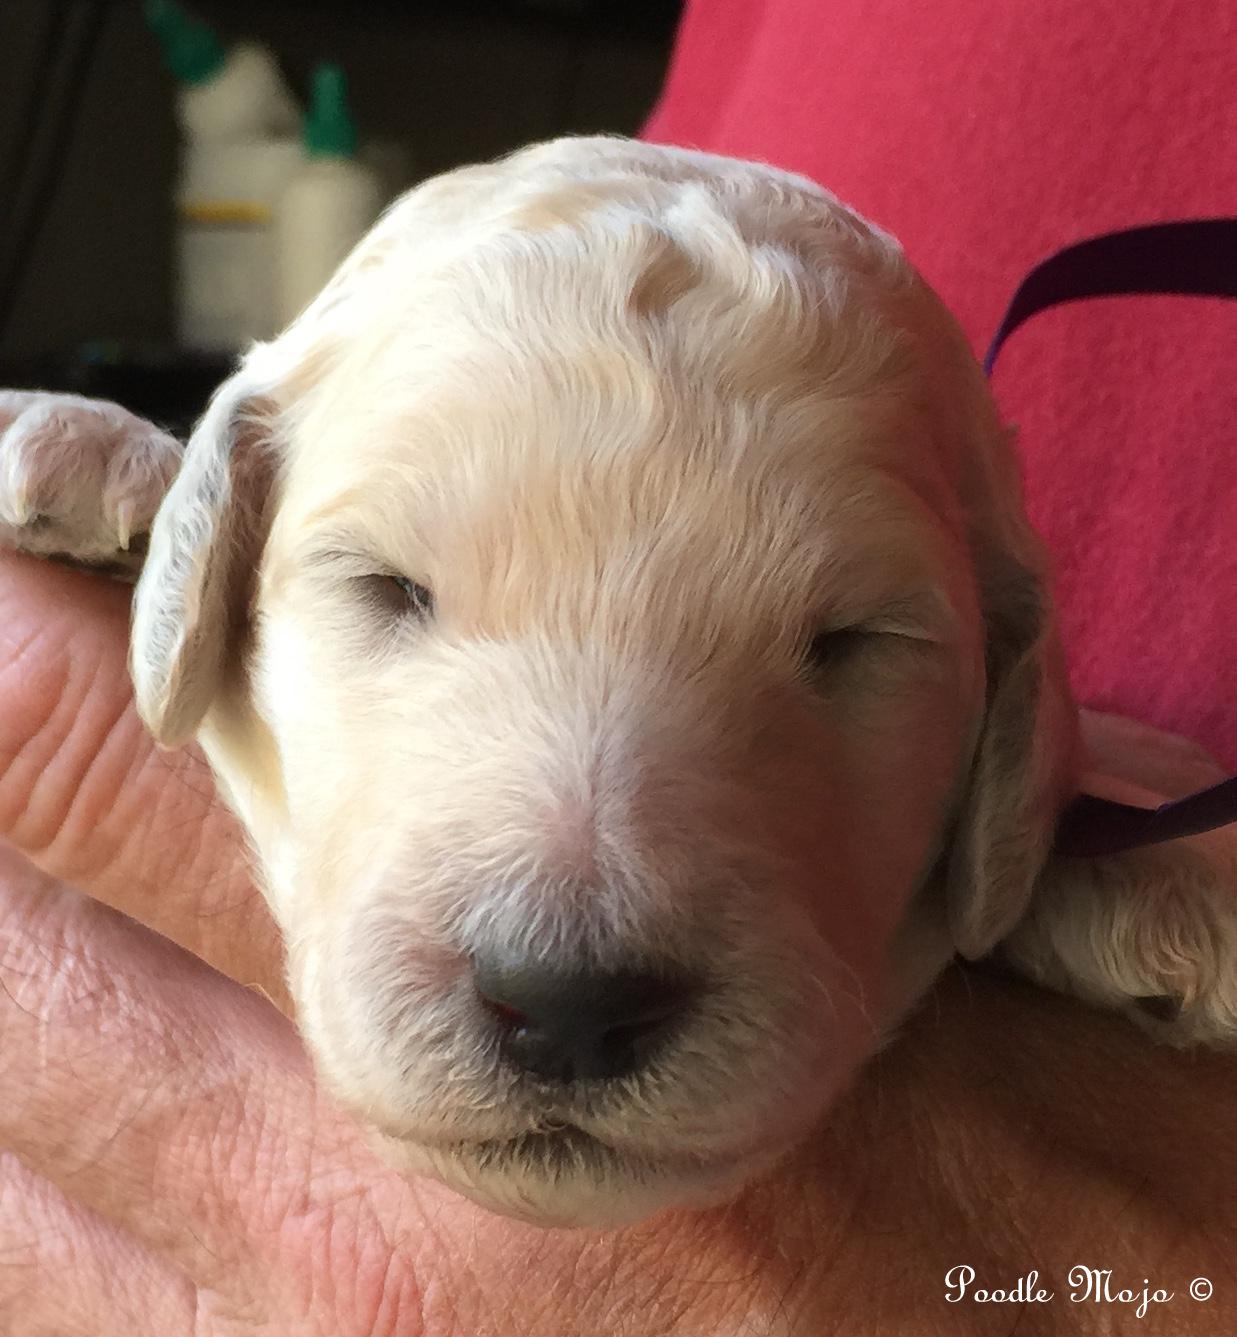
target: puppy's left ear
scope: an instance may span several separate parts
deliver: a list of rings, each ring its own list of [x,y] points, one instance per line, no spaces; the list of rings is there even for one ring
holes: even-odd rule
[[[1069,693],[1050,594],[1042,567],[1030,554],[1039,545],[1027,528],[1021,554],[1002,553],[990,566],[985,594],[987,633],[987,706],[947,867],[947,908],[955,949],[970,960],[984,956],[1009,934],[1026,911],[1039,876],[1050,854],[1057,818],[1073,789],[1075,748],[1075,711]]]
[[[271,439],[269,405],[252,391],[252,381],[243,368],[219,389],[189,441],[181,470],[163,502],[152,528],[149,550],[135,597],[130,660],[139,714],[158,742],[172,748],[189,740],[216,695],[229,668],[242,660],[259,562],[265,544],[275,483],[276,461]]]
[[[936,407],[943,438],[952,442],[985,634],[986,706],[946,867],[947,916],[956,951],[971,960],[986,955],[1011,931],[1027,909],[1051,850],[1058,816],[1073,795],[1077,773],[1077,719],[1059,639],[1048,556],[1027,517],[1014,433],[1003,426],[987,383],[959,327],[937,299],[929,295],[927,333],[921,346],[930,374],[924,393]]]

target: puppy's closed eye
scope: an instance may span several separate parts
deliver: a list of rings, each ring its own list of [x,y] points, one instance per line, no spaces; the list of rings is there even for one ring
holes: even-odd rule
[[[819,632],[809,641],[805,651],[805,661],[810,672],[823,673],[837,668],[848,662],[874,643],[880,634],[863,626],[835,628]]]
[[[434,613],[434,595],[428,587],[399,574],[387,573],[373,573],[360,578],[366,597],[387,614],[393,617],[411,616],[426,622]]]
[[[879,663],[892,667],[899,664],[908,669],[940,649],[939,638],[900,608],[870,618],[817,631],[806,644],[802,653],[803,670],[812,684],[820,689],[835,679],[851,680],[855,669],[873,665],[873,655],[879,656]],[[866,671],[863,680],[873,686],[893,680]]]

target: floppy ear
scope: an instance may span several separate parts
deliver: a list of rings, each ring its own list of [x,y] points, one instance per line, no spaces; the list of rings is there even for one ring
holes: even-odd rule
[[[987,591],[987,704],[947,869],[948,918],[956,950],[971,960],[985,955],[1011,931],[1028,907],[1037,880],[1048,858],[1058,815],[1073,790],[1076,715],[1070,699],[1050,595],[1042,570],[1006,553],[990,571]]]
[[[251,347],[238,371],[218,390],[188,442],[182,468],[158,512],[136,597],[131,644],[131,667],[139,714],[158,742],[171,748],[192,737],[230,669],[243,661],[258,566],[267,540],[280,462],[273,429],[281,408],[319,380],[341,343],[373,317],[367,285],[381,287],[380,263],[400,236],[400,215],[394,209],[361,241],[306,310],[276,340]]]
[[[139,714],[158,742],[171,748],[191,738],[216,694],[230,663],[238,662],[248,633],[256,570],[266,539],[276,466],[269,433],[270,405],[252,394],[252,378],[242,369],[219,389],[189,440],[182,468],[155,518],[147,558],[136,593],[131,644],[131,669]]]
[[[919,393],[932,408],[944,456],[952,460],[984,620],[985,708],[951,841],[944,858],[947,921],[956,951],[972,960],[988,954],[1025,913],[1051,850],[1057,819],[1074,792],[1077,775],[1077,720],[1059,640],[1047,553],[1027,518],[1014,432],[1004,427],[985,378],[960,327],[937,297],[919,279],[911,290],[919,325],[918,350],[923,379]]]

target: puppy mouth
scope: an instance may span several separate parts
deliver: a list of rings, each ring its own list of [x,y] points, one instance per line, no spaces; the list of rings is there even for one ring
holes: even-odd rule
[[[512,1137],[455,1143],[450,1148],[451,1153],[486,1171],[502,1171],[516,1168],[550,1177],[580,1173],[603,1174],[621,1165],[629,1167],[632,1159],[575,1125],[567,1124],[547,1129],[522,1133]]]
[[[715,1175],[722,1166],[734,1167],[745,1158],[740,1154],[722,1158],[687,1152],[672,1152],[629,1146],[616,1146],[574,1125],[563,1125],[519,1134],[512,1137],[452,1143],[447,1149],[449,1155],[475,1172],[489,1176],[515,1174],[551,1182],[590,1180],[597,1182],[653,1183],[668,1178],[690,1182]]]
[[[409,1158],[401,1168],[429,1176],[490,1211],[542,1227],[613,1229],[634,1223],[666,1208],[705,1208],[733,1196],[747,1179],[780,1156],[782,1148],[775,1148],[772,1155],[743,1147],[730,1154],[704,1154],[609,1142],[574,1124],[555,1122],[509,1136],[440,1140],[387,1135],[390,1143],[405,1147]]]

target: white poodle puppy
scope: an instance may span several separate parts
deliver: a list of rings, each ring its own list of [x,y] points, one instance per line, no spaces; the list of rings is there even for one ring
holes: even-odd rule
[[[960,331],[893,241],[808,180],[763,166],[613,139],[566,139],[427,182],[391,208],[307,311],[275,341],[251,349],[184,449],[111,405],[11,394],[0,407],[0,542],[81,560],[136,565],[132,540],[149,527],[149,552],[136,594],[132,662],[139,712],[164,745],[197,739],[251,837],[264,890],[286,938],[291,991],[322,1081],[377,1132],[391,1156],[499,1210],[545,1223],[608,1225],[728,1196],[818,1124],[841,1088],[956,952],[975,959],[998,947],[1030,975],[1115,1008],[1172,997],[1171,1036],[1217,1040],[1237,1034],[1237,917],[1218,868],[1193,846],[1099,861],[1051,861],[1053,822],[1078,785],[1078,747],[1040,548],[1025,519],[1012,446]]]

